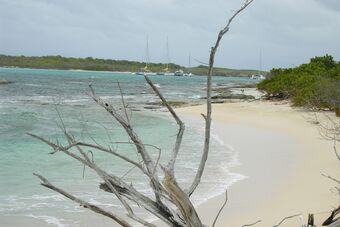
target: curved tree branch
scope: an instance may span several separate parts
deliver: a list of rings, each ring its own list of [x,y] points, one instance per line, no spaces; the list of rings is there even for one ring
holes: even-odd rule
[[[288,219],[289,219],[302,215],[300,214],[297,214],[289,216],[283,218],[278,224],[273,226],[274,227],[278,227],[279,226]]]
[[[119,224],[124,227],[133,227],[123,219],[111,212],[105,210],[97,206],[80,199],[57,187],[52,184],[46,179],[42,176],[38,174],[34,173],[33,175],[37,176],[41,181],[41,185],[52,190],[57,192],[63,195],[73,201],[81,205],[82,207],[87,208],[95,212],[110,218],[117,222]]]
[[[176,140],[171,159],[169,161],[167,165],[167,167],[173,175],[174,173],[174,167],[177,157],[182,141],[183,136],[185,128],[185,125],[178,116],[174,110],[169,104],[158,89],[146,75],[145,78],[147,82],[153,90],[157,96],[161,99],[162,103],[166,106],[169,111],[179,127],[179,129]]]
[[[255,225],[261,222],[263,220],[259,220],[253,223],[243,225],[242,227],[247,227]]]
[[[228,199],[228,192],[227,189],[225,193],[226,197],[225,200],[217,214],[213,222],[212,227],[214,227],[219,217],[219,216],[227,203]]]
[[[254,0],[246,0],[244,4],[240,9],[236,11],[228,21],[227,25],[219,32],[217,39],[214,46],[211,49],[207,79],[207,112],[205,116],[205,135],[203,152],[199,166],[195,177],[188,191],[189,196],[193,193],[200,182],[205,166],[206,161],[208,157],[210,142],[211,119],[212,110],[211,99],[212,74],[213,70],[215,55],[221,40],[225,34],[229,31],[231,23],[239,13],[249,6]]]

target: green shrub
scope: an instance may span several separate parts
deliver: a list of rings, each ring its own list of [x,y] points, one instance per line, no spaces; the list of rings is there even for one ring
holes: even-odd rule
[[[272,69],[269,78],[258,84],[258,89],[265,91],[271,96],[283,98],[292,98],[293,105],[300,106],[307,106],[315,108],[323,108],[334,109],[340,105],[340,63],[333,60],[333,57],[329,55],[324,55],[326,56],[312,58],[308,64],[303,64],[295,68],[283,69]]]

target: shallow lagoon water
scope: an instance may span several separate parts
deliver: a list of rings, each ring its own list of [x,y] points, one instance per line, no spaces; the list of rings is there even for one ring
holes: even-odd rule
[[[167,162],[177,131],[176,123],[164,112],[144,110],[145,103],[158,100],[147,85],[143,77],[125,73],[93,72],[53,70],[19,69],[0,68],[0,79],[11,80],[15,83],[0,86],[0,226],[18,221],[17,226],[21,226],[19,219],[42,220],[34,226],[86,226],[81,217],[88,212],[59,195],[40,186],[38,179],[32,175],[34,171],[43,175],[55,184],[91,202],[119,212],[121,210],[110,194],[102,193],[98,188],[99,180],[95,174],[88,170],[83,173],[83,166],[61,153],[49,156],[50,148],[28,136],[27,132],[38,134],[55,141],[64,142],[59,126],[60,122],[57,112],[58,110],[69,132],[73,133],[76,138],[113,147],[132,158],[137,158],[131,145],[114,143],[129,140],[122,130],[104,110],[97,106],[86,94],[89,83],[93,85],[98,94],[118,108],[121,107],[120,93],[116,83],[119,82],[124,92],[125,100],[129,105],[129,114],[132,125],[146,143],[155,144],[162,149],[161,162]],[[222,144],[216,135],[213,134],[211,152],[208,165],[200,189],[194,199],[196,205],[224,191],[225,187],[245,177],[228,171],[228,166],[237,163],[237,152],[226,144]],[[152,76],[151,78],[158,86],[168,100],[194,102],[201,103],[204,96],[205,77],[180,77]],[[188,122],[176,170],[179,182],[184,185],[190,182],[198,165],[202,148],[203,126]],[[94,162],[119,176],[124,176],[127,181],[133,181],[136,188],[148,194],[147,183],[135,169],[125,176],[131,167],[114,158],[98,152],[94,152]],[[235,78],[215,77],[213,83],[227,85],[250,82],[244,78]],[[158,151],[149,149],[154,157],[158,156]]]

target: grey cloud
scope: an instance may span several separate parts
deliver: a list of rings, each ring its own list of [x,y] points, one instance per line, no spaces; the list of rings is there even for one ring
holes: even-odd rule
[[[117,0],[113,1],[107,0],[88,1],[74,0],[60,0],[56,1],[42,0],[0,0],[0,53],[7,54],[42,55],[55,54],[84,57],[88,56],[118,59],[143,60],[145,53],[145,38],[149,35],[151,61],[165,62],[165,44],[167,35],[169,37],[170,53],[172,61],[187,66],[189,51],[194,58],[207,61],[210,47],[215,40],[217,33],[225,23],[227,18],[242,4],[242,0]],[[266,0],[255,0],[253,4],[235,20],[230,31],[223,41],[217,55],[216,64],[220,66],[236,68],[259,68],[259,52],[263,53],[263,67],[267,69],[274,67],[287,67],[305,62],[312,56],[329,53],[340,59],[340,48],[337,44],[340,39],[340,14],[335,12],[339,9],[339,0],[284,0],[280,1]]]
[[[328,8],[336,11],[340,11],[340,1],[338,0],[314,0],[317,2],[321,5],[322,5]]]

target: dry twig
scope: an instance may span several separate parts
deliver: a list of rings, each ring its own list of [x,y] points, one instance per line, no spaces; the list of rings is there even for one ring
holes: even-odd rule
[[[243,225],[242,227],[246,227],[255,225],[261,222],[263,220],[259,220],[255,222],[250,224]]]
[[[274,227],[278,227],[279,226],[287,220],[301,215],[302,214],[296,214],[294,215],[288,216],[283,218],[278,224],[273,226]]]
[[[225,200],[217,214],[213,222],[212,227],[214,227],[219,217],[219,216],[227,203],[228,199],[228,196],[227,189],[225,193],[226,197]]]

